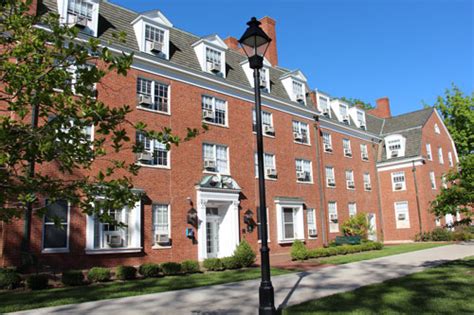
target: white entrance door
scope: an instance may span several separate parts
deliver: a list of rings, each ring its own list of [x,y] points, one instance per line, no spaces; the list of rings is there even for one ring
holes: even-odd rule
[[[219,251],[219,232],[220,218],[218,214],[218,208],[212,208],[208,207],[206,210],[206,236],[207,258],[217,258]]]
[[[376,241],[377,239],[376,220],[376,215],[373,213],[369,213],[367,216],[368,221],[369,225],[368,238],[369,240]]]

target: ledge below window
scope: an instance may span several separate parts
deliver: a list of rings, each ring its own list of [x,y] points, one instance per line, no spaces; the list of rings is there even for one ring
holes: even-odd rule
[[[304,238],[295,239],[297,238],[294,239],[286,240],[278,240],[278,244],[291,244],[298,240],[303,242],[304,244],[305,240]]]
[[[52,248],[48,249],[43,249],[41,252],[41,254],[52,254],[65,253],[69,253],[69,249],[67,248],[62,248],[54,249],[56,248]]]
[[[134,253],[138,253],[142,252],[142,247],[132,247],[128,248],[117,248],[97,249],[85,249],[85,253],[88,255],[110,254],[119,254]]]

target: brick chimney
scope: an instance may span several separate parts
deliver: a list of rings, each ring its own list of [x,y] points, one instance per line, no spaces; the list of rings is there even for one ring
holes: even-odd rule
[[[368,112],[368,113],[378,117],[381,118],[389,118],[391,117],[391,113],[389,99],[388,97],[384,97],[376,100],[376,107]]]
[[[229,48],[230,49],[238,52],[244,54],[240,46],[237,38],[230,36],[225,39],[224,40],[224,41]]]
[[[264,31],[272,40],[268,49],[265,56],[272,66],[278,66],[277,44],[275,27],[276,23],[275,20],[270,17],[266,16],[261,19],[260,18],[261,26],[261,27]]]

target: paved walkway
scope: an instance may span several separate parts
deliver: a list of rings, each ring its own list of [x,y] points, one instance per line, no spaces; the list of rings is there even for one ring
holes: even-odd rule
[[[465,243],[440,247],[348,264],[280,276],[272,278],[275,291],[275,299],[276,307],[297,304],[305,301],[355,289],[361,286],[376,283],[421,271],[444,262],[474,255],[474,243]],[[258,306],[258,291],[259,279],[241,282],[191,289],[92,302],[26,311],[17,314],[111,314],[115,315],[128,314],[180,314],[184,315],[256,314]]]

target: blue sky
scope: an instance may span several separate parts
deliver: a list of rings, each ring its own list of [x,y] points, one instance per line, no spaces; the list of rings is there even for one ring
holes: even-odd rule
[[[253,16],[260,18],[267,15],[276,20],[279,63],[283,67],[302,70],[308,79],[310,86],[329,93],[333,96],[343,96],[361,99],[374,104],[376,98],[388,96],[391,102],[392,114],[395,115],[422,108],[424,102],[431,105],[453,82],[469,95],[474,89],[474,0],[333,0],[219,1],[173,0],[147,1],[111,0],[115,3],[139,12],[154,9],[160,9],[176,27],[200,36],[216,33],[223,38],[230,35],[239,38],[246,28],[246,22]]]

